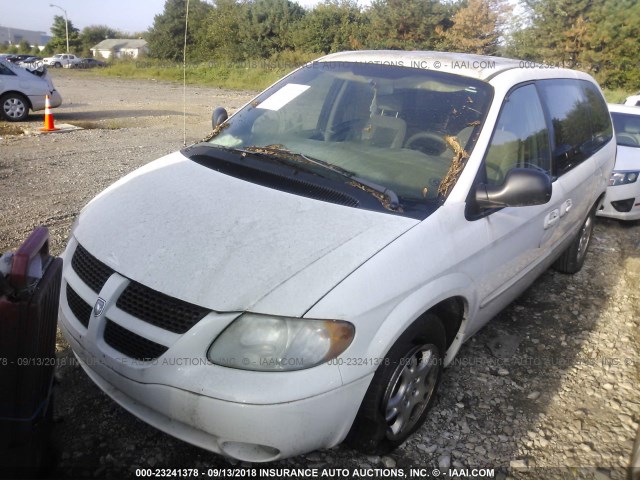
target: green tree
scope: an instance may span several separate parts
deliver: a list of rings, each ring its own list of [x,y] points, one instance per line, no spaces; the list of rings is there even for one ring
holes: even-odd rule
[[[520,3],[518,13],[510,16],[504,37],[505,37],[505,42],[502,49],[505,56],[519,59],[530,60],[537,60],[541,57],[535,46],[536,41],[535,36],[536,34],[531,22],[532,14],[533,13]]]
[[[66,35],[66,30],[65,26],[66,22],[64,16],[55,15],[51,29],[52,37],[46,46],[46,51],[49,53],[59,53],[66,52],[67,48]],[[79,36],[79,31],[73,24],[71,20],[68,20],[69,51],[75,53],[81,49],[81,42]]]
[[[246,49],[244,43],[239,41],[241,31],[245,28],[248,15],[248,7],[247,3],[234,0],[218,0],[213,10],[209,13],[204,31],[204,36],[199,43],[201,51],[199,56],[232,61],[242,61],[246,59]]]
[[[507,53],[513,56],[573,68],[578,68],[594,75],[603,86],[610,88],[623,88],[634,90],[640,88],[640,71],[638,59],[640,55],[640,4],[633,0],[525,0],[528,11],[528,18],[524,21],[525,27],[514,31],[508,38]]]
[[[438,32],[442,37],[441,47],[446,50],[451,50],[469,53],[489,55],[494,55],[498,53],[500,39],[503,34],[507,14],[511,11],[511,7],[502,0],[469,0],[467,5],[459,9],[452,17],[453,26],[445,30],[441,27],[436,27]]]
[[[362,48],[366,37],[368,23],[368,19],[363,13],[355,0],[327,0],[323,3],[319,4],[311,11],[297,24],[297,28],[293,34],[296,49],[316,53],[329,53],[344,50],[352,50]]]
[[[32,53],[32,48],[27,40],[23,40],[18,44],[18,49],[19,53],[25,54],[29,54]]]
[[[168,60],[177,61],[182,60],[185,38],[186,0],[166,0],[163,13],[155,16],[153,25],[146,36],[151,57]],[[187,33],[187,49],[193,51],[198,49],[197,41],[202,37],[201,32],[206,28],[204,23],[213,7],[201,0],[191,0],[189,4],[189,23]]]
[[[451,25],[448,7],[436,0],[374,0],[368,13],[371,23],[367,42],[369,47],[376,48],[405,49],[434,49],[440,40],[440,36],[436,31],[445,30]]]
[[[603,0],[524,0],[531,13],[532,29],[533,34],[530,38],[540,60],[572,68],[578,66],[579,56],[584,47],[584,40],[586,24],[595,3],[602,3]]]
[[[607,0],[594,7],[590,14],[582,41],[584,45],[584,49],[579,58],[583,68],[587,69],[596,76],[600,83],[609,88],[625,88],[636,91],[640,88],[640,3],[634,0]]]
[[[295,24],[304,17],[305,11],[300,5],[289,0],[255,0],[248,3],[246,28],[240,29],[240,40],[246,44],[246,53],[249,58],[268,58],[276,53],[295,48],[291,34],[295,29]]]

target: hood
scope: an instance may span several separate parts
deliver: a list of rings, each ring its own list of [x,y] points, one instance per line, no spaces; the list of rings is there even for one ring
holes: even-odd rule
[[[627,171],[640,171],[640,147],[631,147],[618,145],[615,165],[614,170]]]
[[[244,311],[295,316],[303,315],[312,305],[360,265],[418,222],[414,219],[342,206],[285,193],[228,176],[194,163],[177,152],[129,174],[100,194],[85,207],[74,232],[76,239],[94,256],[121,274],[165,294],[218,311]]]

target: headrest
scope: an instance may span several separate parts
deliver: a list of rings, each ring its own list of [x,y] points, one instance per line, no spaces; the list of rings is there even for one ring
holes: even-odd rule
[[[624,132],[632,134],[640,134],[640,120],[631,119],[627,121],[624,130]]]

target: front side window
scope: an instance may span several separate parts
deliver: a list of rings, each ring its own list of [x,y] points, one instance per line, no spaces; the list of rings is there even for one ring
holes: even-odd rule
[[[640,115],[634,115],[615,112],[611,112],[611,116],[615,128],[617,144],[620,146],[640,148]]]
[[[349,177],[394,192],[404,210],[427,204],[438,205],[455,183],[472,149],[492,99],[493,89],[489,84],[475,79],[434,71],[381,64],[345,62],[328,62],[309,65],[293,73],[263,93],[234,116],[210,138],[209,145],[273,156],[275,160],[298,161],[321,176],[328,168],[341,173],[349,184]]]
[[[549,173],[550,167],[549,136],[542,107],[535,86],[531,84],[512,91],[506,99],[497,122],[490,146],[485,157],[485,164],[486,183],[490,185],[501,185],[509,171],[514,168],[530,168],[541,169]]]

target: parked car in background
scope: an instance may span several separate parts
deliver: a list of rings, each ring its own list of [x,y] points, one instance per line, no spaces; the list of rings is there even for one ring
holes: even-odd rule
[[[70,66],[70,68],[74,68],[85,69],[99,67],[104,67],[107,65],[105,62],[97,60],[93,58],[81,58],[80,61]]]
[[[640,106],[640,93],[638,93],[638,94],[627,97],[624,103],[624,105],[631,106]]]
[[[564,273],[576,273],[583,265],[592,234],[595,212],[603,198],[615,156],[611,119],[598,84],[586,73],[566,69],[526,68],[517,60],[438,52],[364,51],[328,55],[297,69],[253,99],[229,119],[223,108],[214,110],[214,130],[208,139],[141,167],[103,191],[81,211],[65,251],[59,325],[84,370],[99,387],[132,413],[161,430],[206,449],[247,462],[268,462],[346,441],[360,450],[380,454],[399,446],[424,423],[443,373],[466,341],[551,266]]]
[[[597,215],[624,220],[640,220],[640,107],[615,104],[608,104],[609,110],[613,121],[617,145],[617,154],[614,169],[610,177],[606,195],[602,208],[598,210]]]
[[[29,110],[36,111],[45,109],[45,96],[50,95],[50,104],[52,108],[60,106],[62,102],[62,98],[54,86],[44,67],[33,70],[26,69],[0,59],[0,114],[6,121],[23,121],[27,118]]]
[[[33,67],[38,65],[39,64],[43,64],[43,58],[38,56],[30,56],[25,59],[21,61],[17,62],[18,65],[24,67]]]
[[[63,67],[68,68],[72,65],[78,63],[81,59],[71,54],[57,54],[52,57],[48,57],[43,59],[45,65],[57,68]]]
[[[20,62],[30,57],[32,55],[28,54],[15,54],[4,57],[6,58],[4,59],[9,62],[18,64]]]

